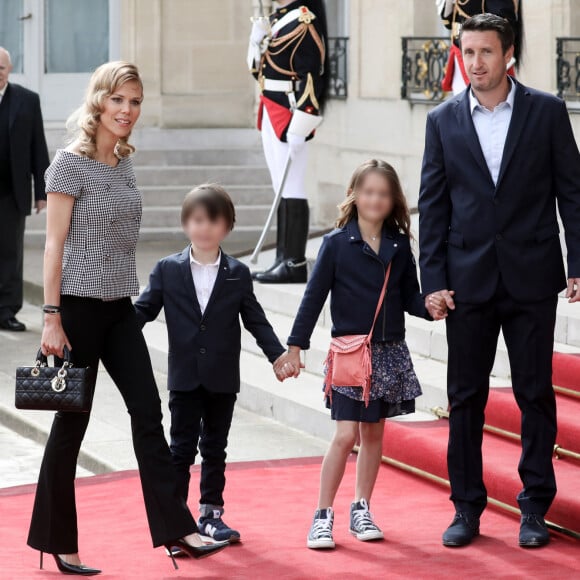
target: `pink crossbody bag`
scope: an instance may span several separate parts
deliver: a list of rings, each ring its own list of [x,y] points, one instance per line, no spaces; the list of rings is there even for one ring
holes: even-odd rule
[[[353,387],[359,387],[363,389],[363,397],[366,407],[369,402],[372,371],[371,341],[375,325],[385,296],[391,269],[391,263],[389,263],[371,329],[368,335],[349,335],[332,338],[328,354],[325,363],[325,395],[332,398],[332,386],[340,387],[344,386]]]

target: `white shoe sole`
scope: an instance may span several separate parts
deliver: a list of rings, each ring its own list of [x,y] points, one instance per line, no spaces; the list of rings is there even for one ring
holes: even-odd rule
[[[311,540],[307,539],[307,547],[310,549],[335,549],[335,542],[332,540]]]
[[[354,530],[350,530],[351,534],[356,537],[356,539],[363,542],[368,541],[380,540],[384,539],[384,534],[382,531],[362,533],[358,533]]]

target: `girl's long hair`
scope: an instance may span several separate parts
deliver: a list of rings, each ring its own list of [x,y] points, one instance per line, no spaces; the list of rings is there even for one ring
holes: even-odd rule
[[[83,104],[71,115],[67,121],[71,141],[79,141],[79,152],[87,157],[94,158],[96,151],[96,135],[105,99],[116,91],[123,85],[130,81],[136,81],[143,91],[143,85],[137,66],[123,61],[116,61],[103,64],[94,71],[87,88]],[[129,135],[117,141],[115,153],[118,158],[123,158],[133,153],[135,149],[128,141]]]
[[[338,206],[339,212],[339,217],[336,223],[337,228],[343,227],[350,221],[359,217],[356,205],[356,193],[366,176],[372,172],[382,175],[388,181],[394,202],[392,212],[385,219],[385,225],[391,229],[401,232],[412,239],[410,214],[405,196],[398,176],[394,168],[384,160],[370,159],[361,164],[353,173],[347,192],[346,199]]]

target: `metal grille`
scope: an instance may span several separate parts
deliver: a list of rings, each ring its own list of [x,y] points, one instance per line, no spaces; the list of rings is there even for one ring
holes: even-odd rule
[[[329,98],[334,99],[345,100],[348,95],[348,37],[328,37],[329,73],[329,85],[328,94]]]
[[[415,103],[437,103],[442,101],[446,95],[441,88],[441,83],[444,77],[449,53],[450,39],[446,37],[402,37],[402,77],[401,98]]]

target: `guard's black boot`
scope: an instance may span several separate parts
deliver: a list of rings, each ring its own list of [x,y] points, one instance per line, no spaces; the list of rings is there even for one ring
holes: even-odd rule
[[[266,272],[256,274],[254,278],[257,282],[274,284],[291,283],[305,283],[307,279],[307,264],[305,255],[309,226],[309,212],[308,201],[304,199],[285,199],[285,223],[283,227],[283,237],[281,241],[280,253],[282,260],[279,264]]]
[[[276,253],[276,257],[274,263],[267,269],[265,271],[252,273],[252,278],[256,281],[258,276],[273,270],[282,262],[284,258],[283,254],[286,231],[286,209],[287,199],[282,198],[278,207],[277,214],[277,230]]]
[[[449,547],[456,547],[465,546],[471,543],[474,538],[480,534],[480,518],[474,515],[463,512],[457,512],[452,522],[443,535],[442,541],[444,546]]]

